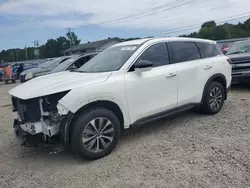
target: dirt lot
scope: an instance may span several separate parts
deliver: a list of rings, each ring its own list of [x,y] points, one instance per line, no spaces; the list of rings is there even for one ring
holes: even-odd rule
[[[232,187],[250,187],[250,87],[247,89],[240,87],[232,89],[222,111],[218,114],[214,116],[207,116],[189,112],[170,120],[166,120],[147,126],[131,130],[127,134],[122,137],[121,141],[115,151],[110,155],[102,159],[91,162],[82,160],[71,153],[67,151],[52,155],[48,154],[50,150],[49,148],[25,148],[17,144],[12,128],[12,123],[14,114],[11,111],[11,104],[7,91],[15,85],[5,85],[0,82],[0,188],[31,188],[35,187],[44,188],[67,187],[71,188],[86,187],[120,188],[139,187],[178,187],[182,188],[187,187],[223,187],[227,188]]]

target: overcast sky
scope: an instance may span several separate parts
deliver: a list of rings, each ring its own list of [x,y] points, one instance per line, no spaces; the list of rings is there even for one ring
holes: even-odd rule
[[[168,33],[174,29],[192,25],[197,25],[209,20],[218,20],[218,22],[223,22],[223,20],[228,20],[231,16],[242,17],[250,15],[250,0],[156,0],[69,0],[0,0],[0,50],[15,47],[23,48],[25,45],[32,46],[32,41],[39,40],[42,45],[49,38],[55,38],[66,34],[66,28],[71,27],[82,40],[84,42],[102,39],[110,37],[138,37],[147,36],[152,34],[167,33],[166,35],[175,36],[197,30],[197,27],[187,31]],[[231,22],[235,23],[248,18],[242,18]]]

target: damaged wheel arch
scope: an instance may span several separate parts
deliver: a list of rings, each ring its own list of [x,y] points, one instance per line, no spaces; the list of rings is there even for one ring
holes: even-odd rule
[[[118,118],[120,122],[121,129],[122,131],[125,127],[124,126],[124,116],[122,111],[119,106],[115,103],[110,101],[104,100],[98,100],[87,104],[82,107],[77,111],[74,113],[73,113],[69,111],[68,113],[63,120],[61,124],[60,129],[61,138],[63,142],[64,145],[69,146],[70,138],[70,134],[72,126],[74,123],[75,118],[77,118],[79,114],[81,114],[90,109],[91,108],[102,107],[107,109],[113,112]]]

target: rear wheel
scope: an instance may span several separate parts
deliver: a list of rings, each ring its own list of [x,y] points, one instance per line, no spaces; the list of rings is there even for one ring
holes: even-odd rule
[[[201,105],[201,110],[203,113],[210,114],[214,114],[218,113],[221,109],[224,103],[225,95],[225,91],[222,85],[218,82],[213,81],[213,82],[210,83],[206,89],[203,97],[203,101]]]
[[[104,108],[94,108],[79,114],[73,125],[71,133],[71,146],[72,150],[84,158],[94,160],[105,156],[112,152],[118,142],[120,135],[120,122],[117,117],[114,113]]]

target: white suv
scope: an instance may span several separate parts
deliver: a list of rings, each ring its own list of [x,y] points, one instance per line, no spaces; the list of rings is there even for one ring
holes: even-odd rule
[[[79,69],[40,77],[27,82],[14,88],[9,92],[12,96],[14,111],[17,111],[17,118],[14,122],[15,131],[18,135],[26,138],[28,142],[41,141],[46,142],[52,138],[60,137],[62,143],[71,147],[75,152],[88,159],[97,159],[110,153],[115,147],[119,139],[121,131],[130,127],[156,120],[195,107],[208,114],[215,114],[220,111],[227,96],[227,92],[231,82],[231,68],[230,61],[216,46],[216,42],[207,40],[183,38],[160,38],[156,39],[144,39],[125,42],[114,45],[101,53],[89,61]]]

